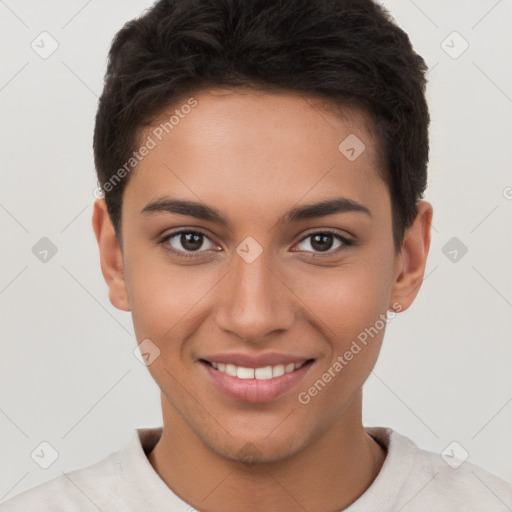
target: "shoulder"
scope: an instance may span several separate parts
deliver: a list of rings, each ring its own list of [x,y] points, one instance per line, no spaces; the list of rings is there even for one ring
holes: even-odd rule
[[[411,457],[410,471],[401,491],[402,502],[409,504],[406,510],[427,510],[424,506],[428,503],[428,510],[446,511],[461,510],[467,512],[478,511],[509,512],[512,508],[512,486],[497,476],[466,460],[458,459],[453,449],[441,454],[419,448],[408,438],[395,432],[391,432],[391,442],[401,449],[410,451]]]
[[[117,451],[111,453],[100,461],[88,466],[70,471],[26,491],[0,504],[0,512],[27,512],[35,510],[39,512],[95,512],[99,510],[107,512],[126,512],[130,510],[159,510],[164,508],[162,504],[174,510],[180,508],[184,510],[190,508],[171,491],[155,471],[148,460],[147,455],[158,441],[162,432],[162,427],[143,427],[132,430],[128,441]]]
[[[116,477],[117,453],[112,453],[107,457],[89,466],[64,473],[46,482],[27,490],[0,504],[0,512],[25,512],[33,510],[40,512],[97,512],[105,506],[109,506],[109,511],[117,511],[114,500],[115,483]]]
[[[418,449],[415,460],[417,481],[423,476],[425,481],[425,493],[429,498],[431,504],[438,506],[449,504],[451,506],[463,506],[465,511],[510,511],[512,506],[512,486],[497,476],[470,462],[454,459],[450,460],[446,455],[447,462],[438,454],[424,450]]]

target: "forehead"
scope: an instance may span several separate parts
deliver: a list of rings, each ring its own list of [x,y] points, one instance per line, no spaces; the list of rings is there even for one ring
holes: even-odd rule
[[[232,144],[242,141],[246,152],[263,140],[270,139],[288,142],[295,145],[295,151],[301,150],[297,142],[308,142],[312,144],[321,137],[328,144],[333,135],[335,143],[346,132],[357,133],[365,142],[372,154],[374,145],[373,124],[371,117],[362,107],[340,105],[321,96],[289,90],[262,91],[257,89],[219,88],[201,90],[192,95],[183,96],[171,107],[163,111],[154,121],[149,130],[145,130],[145,134],[157,131],[157,138],[167,138],[168,134],[177,142],[194,144],[197,139],[208,140],[219,145],[228,140]],[[186,123],[188,129],[182,129]],[[194,107],[190,107],[193,99]]]
[[[385,192],[385,185],[379,176],[375,140],[369,129],[371,121],[364,111],[354,108],[341,108],[320,97],[291,92],[271,92],[218,88],[204,91],[183,98],[164,111],[140,135],[141,146],[151,138],[153,147],[138,164],[128,183],[125,200],[132,199],[142,208],[146,202],[167,194],[243,210],[249,216],[273,210],[274,206],[284,203],[288,205],[342,195],[364,204],[371,197]]]

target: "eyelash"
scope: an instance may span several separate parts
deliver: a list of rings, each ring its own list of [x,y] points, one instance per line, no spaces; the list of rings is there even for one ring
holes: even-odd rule
[[[199,230],[180,230],[175,232],[174,232],[167,235],[159,241],[165,250],[181,258],[193,258],[199,256],[197,255],[205,251],[198,251],[194,253],[188,253],[176,250],[170,247],[168,243],[172,238],[182,234],[190,234],[201,235],[209,239],[208,235]],[[312,257],[319,257],[330,256],[344,250],[353,245],[354,245],[354,242],[346,238],[335,231],[330,229],[326,229],[317,232],[309,233],[298,242],[298,244],[309,238],[321,234],[328,234],[333,236],[344,244],[333,251],[323,252],[316,252],[312,253]]]

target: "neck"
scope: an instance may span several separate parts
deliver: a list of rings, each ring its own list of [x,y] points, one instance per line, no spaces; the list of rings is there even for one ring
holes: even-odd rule
[[[386,456],[385,452],[364,430],[361,419],[361,396],[359,396],[330,429],[299,452],[285,459],[267,463],[247,464],[226,459],[209,449],[175,411],[164,407],[164,423],[162,437],[148,457],[154,469],[169,487],[184,501],[200,510],[211,512],[232,512],[242,510],[249,512],[278,512],[301,510],[327,511],[344,509],[360,497],[378,475]]]

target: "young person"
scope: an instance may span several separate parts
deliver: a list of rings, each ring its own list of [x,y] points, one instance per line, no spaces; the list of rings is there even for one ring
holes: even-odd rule
[[[425,62],[412,49],[409,39],[383,8],[370,0],[161,0],[142,16],[126,24],[113,40],[103,94],[99,102],[94,139],[95,162],[104,197],[94,203],[93,226],[99,246],[102,270],[113,306],[131,313],[142,356],[161,391],[164,427],[136,429],[129,444],[96,464],[62,475],[0,505],[2,512],[27,511],[247,511],[503,511],[512,509],[511,486],[467,461],[455,470],[435,454],[419,449],[412,441],[387,427],[365,428],[362,423],[362,387],[376,362],[388,319],[410,307],[420,288],[429,249],[433,207],[422,199],[427,180],[429,114],[425,98]]]

